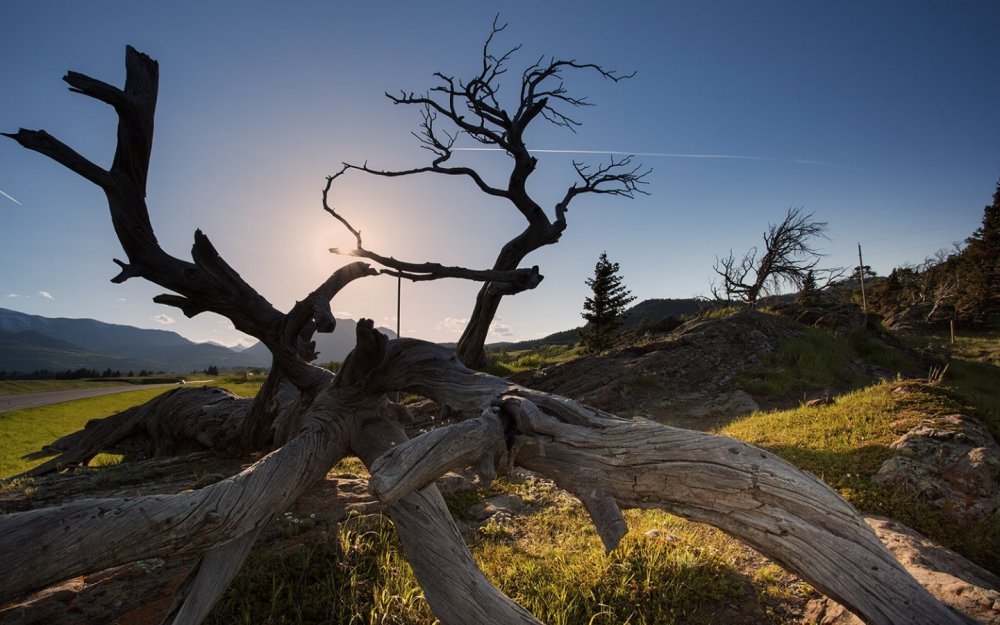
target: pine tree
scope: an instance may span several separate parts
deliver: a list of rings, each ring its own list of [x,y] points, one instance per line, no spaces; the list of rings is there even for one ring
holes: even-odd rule
[[[606,252],[602,252],[595,267],[594,277],[586,280],[586,284],[591,288],[594,296],[585,298],[583,317],[589,324],[579,333],[588,351],[598,351],[611,346],[613,335],[618,326],[618,321],[626,306],[635,299],[622,283],[623,278],[618,274],[619,264],[608,261]]]
[[[959,308],[975,320],[981,321],[1000,312],[1000,182],[998,182],[992,204],[985,207],[981,226],[966,240],[967,246],[962,255],[964,279],[964,288],[959,301]]]
[[[799,303],[805,306],[814,306],[821,303],[821,298],[820,293],[813,270],[808,270],[803,278],[799,293],[797,299]]]

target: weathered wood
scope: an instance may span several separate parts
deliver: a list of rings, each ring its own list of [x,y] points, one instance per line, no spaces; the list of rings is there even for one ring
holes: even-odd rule
[[[212,387],[176,388],[143,404],[102,419],[91,420],[84,428],[59,439],[26,457],[33,460],[55,455],[50,460],[25,472],[21,476],[35,476],[67,468],[84,465],[99,453],[131,453],[137,451],[146,456],[182,454],[191,451],[207,449],[227,450],[235,448],[240,425],[251,401],[239,398],[224,389]]]
[[[387,513],[393,521],[405,554],[436,617],[445,625],[541,624],[532,615],[493,586],[479,568],[465,544],[437,487],[431,483],[423,488],[404,495],[387,508]],[[364,431],[358,430],[352,442],[352,449],[367,465],[372,466],[378,457],[406,442],[406,433],[391,418],[377,412],[366,417]]]
[[[372,463],[368,490],[385,504],[393,503],[402,496],[425,486],[448,471],[476,465],[483,455],[505,454],[504,434],[497,410],[485,412],[481,417],[456,424],[435,429],[390,449]]]
[[[692,520],[709,523],[745,541],[872,623],[960,623],[968,621],[936,600],[911,577],[880,542],[855,510],[825,483],[765,451],[725,437],[672,428],[644,420],[608,423],[600,429],[568,424],[534,411],[525,411],[517,428],[522,431],[515,461],[523,467],[545,474],[570,491],[598,488],[626,506],[658,507]]]
[[[145,558],[202,552],[261,527],[292,504],[310,485],[324,476],[330,466],[347,452],[347,424],[340,418],[337,394],[329,392],[319,396],[309,409],[309,420],[300,435],[239,474],[196,491],[171,495],[155,495],[130,498],[77,500],[55,507],[0,516],[0,570],[19,572],[0,577],[0,601],[9,601],[21,594],[73,576]]]
[[[826,484],[766,451],[726,437],[672,428],[645,420],[625,420],[562,398],[524,389],[467,369],[442,348],[410,341],[405,351],[384,366],[382,379],[408,386],[404,370],[415,373],[411,384],[429,397],[470,407],[496,405],[514,422],[514,436],[507,442],[515,464],[553,478],[561,487],[590,499],[606,494],[625,506],[659,507],[689,519],[712,524],[756,547],[872,623],[959,623],[967,621],[926,592],[881,544],[856,510]],[[406,448],[394,452],[401,457],[412,453]],[[434,370],[434,376],[423,376],[425,367]],[[390,342],[390,354],[401,347]],[[423,444],[413,442],[415,453]]]
[[[204,554],[188,578],[175,593],[173,605],[162,625],[183,625],[191,623],[201,623],[224,593],[233,579],[239,571],[263,527],[258,527],[233,540],[213,547]]]
[[[176,392],[143,409],[120,415],[60,441],[44,471],[78,463],[138,432],[146,431],[160,453],[175,453],[191,442],[213,448],[282,445],[239,474],[189,493],[70,501],[62,505],[0,516],[0,570],[16,573],[0,576],[0,602],[83,573],[142,559],[198,554],[201,563],[180,587],[167,623],[198,622],[229,583],[262,527],[286,508],[350,450],[374,470],[373,489],[385,498],[406,555],[434,612],[446,625],[539,622],[489,583],[466,548],[437,488],[428,482],[449,468],[474,464],[486,475],[513,462],[549,476],[584,502],[607,548],[616,545],[625,529],[618,505],[655,506],[714,525],[754,545],[872,623],[958,623],[964,620],[929,596],[888,553],[852,507],[818,479],[761,450],[727,438],[619,418],[565,399],[534,392],[465,368],[453,352],[412,339],[387,342],[368,319],[358,324],[358,345],[337,377],[309,362],[314,355],[313,332],[334,329],[328,300],[351,280],[375,273],[363,262],[340,269],[285,315],[276,309],[223,260],[205,234],[195,231],[191,263],[172,257],[159,247],[144,200],[158,85],[158,64],[128,47],[123,90],[74,72],[65,77],[73,90],[111,105],[118,113],[118,142],[111,170],[102,169],[45,132],[24,130],[7,136],[74,171],[104,189],[115,230],[128,258],[114,282],[140,276],[173,292],[154,299],[192,315],[211,310],[230,319],[236,328],[261,340],[273,355],[275,372],[248,422],[245,403],[220,391]],[[440,73],[442,100],[403,94],[393,102],[427,106],[421,141],[438,156],[430,167],[394,172],[344,165],[385,177],[430,172],[470,177],[484,193],[508,199],[527,218],[527,228],[501,248],[489,276],[521,276],[523,281],[485,283],[458,349],[461,360],[480,365],[483,339],[503,296],[537,285],[538,273],[517,269],[527,253],[560,239],[569,202],[582,192],[632,196],[646,174],[626,159],[593,169],[573,163],[581,182],[569,188],[551,220],[527,193],[526,181],[537,165],[523,141],[523,130],[539,115],[561,126],[576,124],[551,104],[580,105],[560,87],[542,84],[565,69],[588,69],[614,81],[622,78],[595,65],[555,60],[524,71],[520,105],[512,116],[497,108],[492,89],[468,91]],[[514,160],[507,188],[490,187],[473,169],[445,166],[455,138],[434,133],[434,111],[477,139],[503,148]],[[408,441],[384,393],[405,390],[438,400],[455,418],[473,420]],[[502,72],[509,55],[491,56],[486,41],[479,84],[489,86]],[[274,399],[282,376],[298,387],[286,413],[266,409]],[[424,268],[458,275],[455,269],[425,263]],[[398,273],[415,268],[392,260]]]

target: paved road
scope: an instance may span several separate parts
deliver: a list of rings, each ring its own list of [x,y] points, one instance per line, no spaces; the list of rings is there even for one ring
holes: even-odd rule
[[[0,396],[0,413],[8,411],[18,410],[80,399],[124,392],[166,387],[178,387],[177,383],[167,384],[127,385],[102,388],[78,389],[14,395]]]

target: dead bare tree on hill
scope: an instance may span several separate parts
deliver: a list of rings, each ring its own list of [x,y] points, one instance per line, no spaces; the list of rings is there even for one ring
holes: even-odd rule
[[[711,285],[712,295],[718,300],[739,301],[753,308],[761,296],[772,292],[777,292],[785,285],[800,286],[807,273],[813,272],[814,278],[822,276],[827,284],[841,275],[842,269],[822,270],[817,268],[822,255],[813,246],[812,240],[816,238],[826,238],[827,223],[816,221],[811,213],[805,214],[800,207],[788,210],[780,224],[769,224],[768,229],[763,235],[764,245],[763,252],[754,246],[740,258],[736,258],[731,250],[725,258],[717,259],[713,269],[722,279],[722,285]]]
[[[336,376],[314,365],[313,332],[333,330],[330,300],[351,282],[377,273],[360,260],[339,269],[285,313],[276,309],[221,258],[203,232],[195,232],[191,263],[166,254],[158,245],[144,200],[158,84],[158,64],[147,56],[128,47],[124,89],[70,71],[65,78],[72,90],[112,105],[118,114],[118,145],[110,170],[101,168],[44,131],[20,130],[9,137],[86,178],[105,191],[114,226],[127,258],[114,282],[140,276],[172,292],[155,298],[192,316],[208,310],[222,315],[270,348],[275,365],[256,400],[243,400],[218,389],[180,389],[57,441],[47,452],[60,454],[35,472],[76,465],[139,431],[153,439],[152,452],[167,453],[189,446],[267,453],[241,473],[199,489],[175,494],[74,500],[60,505],[0,516],[0,569],[10,573],[0,577],[0,603],[78,575],[148,558],[200,557],[161,622],[200,623],[233,578],[262,530],[345,455],[358,456],[371,470],[370,490],[384,503],[433,612],[446,624],[538,623],[536,619],[487,581],[466,548],[433,480],[452,468],[474,467],[486,478],[517,465],[546,475],[582,500],[607,548],[612,550],[627,530],[619,506],[657,506],[690,519],[711,523],[750,543],[872,623],[958,623],[966,621],[929,595],[884,548],[854,509],[825,484],[767,452],[728,438],[618,417],[468,369],[450,351],[412,338],[388,341],[367,319],[358,324],[358,344]],[[389,271],[432,277],[455,276],[484,282],[482,315],[492,314],[499,297],[522,287],[536,272],[517,269],[516,263],[533,244],[552,242],[565,225],[566,204],[580,192],[626,193],[639,174],[628,174],[605,187],[614,169],[578,170],[585,183],[568,191],[551,222],[524,192],[523,179],[535,166],[519,135],[524,117],[544,115],[570,123],[548,107],[546,98],[566,99],[560,88],[540,88],[544,76],[576,63],[559,61],[525,72],[526,107],[510,119],[494,105],[489,80],[500,70],[485,52],[483,78],[460,87],[445,79],[451,103],[469,93],[480,122],[470,122],[445,105],[472,134],[507,147],[516,159],[508,189],[482,188],[505,196],[525,211],[530,225],[522,236],[507,244],[490,271],[384,262]],[[449,407],[457,422],[408,439],[398,420],[404,408],[388,401],[387,392],[414,392]],[[447,143],[433,146],[442,153],[430,170],[438,171],[451,152]]]
[[[632,77],[593,64],[561,59],[539,60],[522,71],[515,106],[506,108],[500,99],[501,82],[508,69],[508,63],[520,45],[496,56],[490,49],[495,37],[507,27],[495,22],[483,47],[481,70],[469,79],[458,79],[440,72],[435,74],[439,84],[424,94],[409,92],[385,95],[395,104],[419,106],[423,120],[415,136],[434,157],[429,165],[410,169],[390,171],[345,163],[326,185],[352,169],[376,176],[396,177],[427,173],[467,178],[485,194],[507,200],[527,220],[526,228],[502,247],[493,264],[492,271],[514,271],[531,252],[558,241],[567,226],[566,214],[573,199],[584,194],[606,194],[631,198],[644,192],[641,187],[648,172],[627,157],[592,166],[576,161],[572,162],[578,179],[555,205],[552,216],[528,193],[527,184],[538,163],[526,145],[526,134],[531,124],[539,119],[573,131],[581,124],[562,110],[590,105],[586,98],[572,96],[561,81],[565,72],[586,71],[615,82]],[[518,281],[486,280],[478,293],[469,321],[455,351],[467,366],[480,369],[485,362],[484,343],[503,297],[536,287],[542,277],[535,266],[531,274]],[[454,155],[456,140],[465,135],[481,145],[501,150],[511,159],[506,185],[492,186],[473,168],[448,164]],[[426,265],[399,263],[364,249],[358,231],[341,219],[358,240],[355,255],[373,260],[413,279],[415,274],[436,276],[440,274]]]

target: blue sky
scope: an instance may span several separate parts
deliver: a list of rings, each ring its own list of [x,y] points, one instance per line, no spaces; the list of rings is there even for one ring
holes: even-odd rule
[[[626,283],[638,298],[708,295],[714,257],[749,248],[789,207],[801,207],[829,225],[826,265],[854,265],[859,241],[868,262],[881,274],[966,238],[978,225],[1000,174],[1000,4],[993,2],[834,1],[700,2],[505,2],[501,18],[510,25],[497,42],[498,49],[524,43],[512,62],[511,76],[543,54],[602,64],[637,76],[615,85],[586,74],[567,74],[566,87],[596,104],[573,115],[584,124],[576,134],[541,124],[527,137],[530,149],[646,153],[650,196],[631,200],[601,196],[576,199],[562,241],[527,258],[547,277],[537,290],[504,300],[491,340],[531,338],[578,325],[588,277],[601,250],[620,264]],[[329,247],[351,248],[352,238],[319,208],[324,177],[346,160],[399,169],[426,162],[410,133],[419,122],[418,110],[391,105],[383,91],[421,91],[433,85],[434,70],[465,77],[474,72],[496,8],[473,2],[68,2],[3,0],[0,4],[1,129],[44,128],[101,165],[111,162],[116,118],[107,106],[67,91],[60,78],[70,68],[120,85],[125,44],[131,44],[160,61],[161,81],[149,192],[150,212],[163,248],[187,259],[195,228],[202,228],[234,267],[276,305],[286,309],[347,260],[327,253]],[[176,310],[151,303],[159,288],[136,281],[111,285],[120,253],[100,191],[71,173],[6,139],[0,147],[0,306],[47,316],[83,317],[177,331],[191,338],[232,344],[242,338],[226,320],[208,314],[188,320]],[[425,177],[390,181],[357,175],[335,187],[332,202],[362,230],[368,248],[409,260],[487,267],[502,244],[523,226],[513,209],[477,193],[466,180]],[[403,284],[402,333],[440,341],[454,340],[471,310],[476,284],[443,282]],[[354,284],[334,302],[334,311],[395,326],[395,280],[383,277]],[[574,179],[570,153],[541,152],[532,189],[543,206],[551,208]],[[500,154],[465,152],[463,161],[497,177],[504,157]]]

